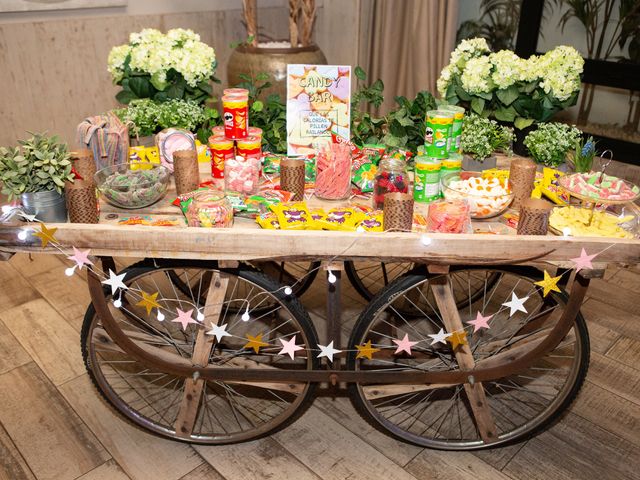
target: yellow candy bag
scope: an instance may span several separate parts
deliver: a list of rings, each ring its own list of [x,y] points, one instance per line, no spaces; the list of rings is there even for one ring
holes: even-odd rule
[[[562,205],[570,204],[570,195],[565,190],[558,186],[558,179],[566,174],[555,169],[544,167],[543,170],[543,177],[540,189],[543,195],[552,200],[555,204]]]
[[[310,211],[311,218],[312,220],[311,225],[308,229],[320,230],[324,227],[321,222],[325,220],[326,216],[326,212],[322,208],[318,208]]]
[[[270,206],[271,210],[275,213],[278,219],[281,229],[286,230],[305,229],[309,229],[313,228],[311,215],[305,202],[297,202],[295,203],[281,203]]]
[[[362,228],[366,231],[375,232],[383,232],[383,212],[379,210],[376,211],[368,212],[364,214],[364,218],[356,225],[356,229]]]
[[[346,207],[342,208],[333,208],[328,211],[325,218],[317,221],[324,229],[331,230],[342,230],[344,231],[355,230],[355,225],[362,219],[363,213],[351,207]]]
[[[276,214],[272,212],[266,212],[256,217],[256,222],[264,229],[280,229],[280,225]]]

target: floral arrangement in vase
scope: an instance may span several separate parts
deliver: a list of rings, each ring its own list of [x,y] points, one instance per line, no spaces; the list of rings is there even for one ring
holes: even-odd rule
[[[596,156],[596,146],[597,142],[590,135],[587,139],[580,138],[576,140],[574,152],[570,155],[575,171],[579,173],[589,173],[592,169],[594,157]]]
[[[583,70],[584,60],[573,47],[559,46],[539,56],[534,55],[527,59],[521,58],[510,50],[502,50],[495,53],[491,52],[484,38],[477,38],[468,40],[463,40],[451,54],[450,62],[442,71],[437,83],[439,94],[450,104],[459,104],[477,114],[504,122],[513,122],[516,128],[523,129],[535,122],[546,122],[556,113],[575,104],[581,87],[581,74]]]
[[[119,85],[123,88],[115,97],[120,103],[127,104],[136,99],[149,98],[159,102],[163,102],[172,99],[182,99],[191,100],[200,105],[212,94],[211,80],[215,81],[216,58],[214,49],[200,41],[200,36],[191,30],[178,28],[170,30],[165,34],[155,29],[145,29],[138,33],[131,33],[128,44],[112,47],[108,57],[108,69],[115,84]]]
[[[525,137],[524,144],[535,162],[551,167],[557,167],[565,163],[569,152],[580,140],[582,132],[575,127],[563,123],[551,122],[539,124],[537,129],[531,132]]]

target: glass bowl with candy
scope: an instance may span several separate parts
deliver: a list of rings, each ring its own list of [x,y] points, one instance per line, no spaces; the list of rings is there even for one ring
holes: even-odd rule
[[[137,209],[146,207],[155,203],[165,195],[170,179],[170,174],[167,168],[162,165],[142,162],[133,164],[123,163],[110,166],[97,171],[94,177],[97,187],[105,200],[113,206],[126,209]]]
[[[494,217],[503,213],[509,206],[514,197],[507,180],[496,178],[483,178],[482,172],[463,171],[446,174],[441,180],[441,187],[443,195],[446,200],[461,199],[465,200],[469,203],[471,218],[476,219],[482,219]]]

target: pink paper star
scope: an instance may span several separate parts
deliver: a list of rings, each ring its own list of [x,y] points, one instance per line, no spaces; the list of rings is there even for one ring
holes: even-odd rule
[[[296,340],[296,334],[288,341],[286,341],[281,338],[279,339],[283,346],[280,352],[278,352],[279,355],[283,355],[288,354],[292,360],[294,359],[295,351],[303,350],[303,347],[295,344]]]
[[[476,318],[477,319],[468,321],[466,322],[474,326],[474,333],[483,328],[489,329],[488,321],[494,316],[492,315],[484,317],[478,310]]]
[[[405,351],[408,355],[412,355],[411,348],[415,345],[419,343],[419,341],[410,341],[406,332],[402,340],[396,339],[391,340],[397,345],[397,350],[393,353],[397,354]]]
[[[582,248],[580,257],[570,259],[576,266],[576,273],[583,269],[593,269],[592,260],[599,254],[587,255],[587,254],[584,248]]]
[[[69,260],[73,260],[80,271],[84,265],[94,265],[88,258],[90,250],[83,251],[79,250],[75,247],[73,248],[74,255],[67,257]]]
[[[175,323],[180,323],[182,326],[184,332],[189,324],[198,324],[192,317],[193,309],[189,310],[185,312],[179,309],[176,309],[178,313],[178,317],[171,321]]]

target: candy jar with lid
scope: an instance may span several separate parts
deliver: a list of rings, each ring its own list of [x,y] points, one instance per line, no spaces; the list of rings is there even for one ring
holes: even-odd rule
[[[373,207],[376,209],[382,209],[384,206],[384,194],[394,192],[407,193],[409,184],[406,169],[406,164],[405,160],[398,158],[385,157],[380,161],[374,182],[373,197]]]
[[[225,197],[224,193],[212,190],[205,190],[195,194],[185,213],[188,226],[193,227],[222,228],[228,228],[233,226],[233,209],[229,200]]]

